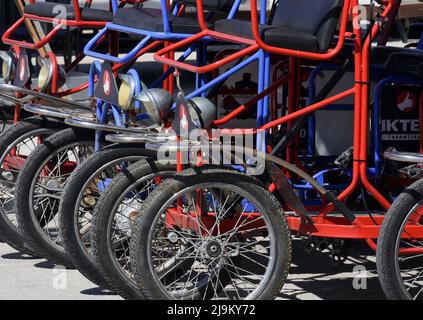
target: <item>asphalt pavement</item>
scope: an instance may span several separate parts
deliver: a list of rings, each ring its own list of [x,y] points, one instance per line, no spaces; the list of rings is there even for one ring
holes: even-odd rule
[[[360,243],[354,243],[351,250],[351,254],[343,264],[339,265],[334,264],[331,257],[327,252],[314,255],[309,255],[304,249],[304,240],[294,240],[293,259],[289,278],[278,299],[303,300],[332,300],[383,299],[383,294],[380,288],[375,269],[375,259],[373,253],[364,245]],[[4,243],[0,243],[0,300],[31,300],[35,299],[48,300],[88,300],[93,299],[116,300],[121,298],[109,292],[100,290],[97,286],[89,281],[76,270],[67,270],[42,259],[36,259],[22,255]]]

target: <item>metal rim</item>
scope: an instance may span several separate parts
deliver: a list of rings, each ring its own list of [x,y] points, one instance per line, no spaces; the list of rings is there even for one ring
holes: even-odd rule
[[[172,175],[175,172],[167,171],[159,171],[144,176],[127,187],[117,200],[110,213],[107,226],[107,245],[109,253],[109,257],[111,257],[116,270],[124,277],[128,278],[133,284],[136,284],[130,260],[129,246],[132,229],[135,217],[130,215],[131,212],[124,210],[128,208],[140,214],[139,209],[143,202],[138,196],[141,192],[147,192],[147,196],[145,198],[150,194],[151,190],[154,186],[154,178],[158,176],[165,177]],[[138,197],[138,207],[131,207],[131,202],[124,203],[125,209],[121,210],[121,206],[126,197],[128,199],[130,194]],[[119,231],[114,234],[114,223],[116,223],[116,216],[120,216],[120,218],[124,220],[119,221],[119,225],[124,227],[116,231]],[[121,252],[122,250],[115,246],[116,242],[122,242],[122,246],[126,245],[128,249],[119,256],[117,252]],[[134,192],[133,190],[144,184],[146,187],[152,187],[145,190],[145,186],[141,191]],[[122,235],[124,239],[118,237],[118,235]],[[127,214],[122,214],[122,211],[126,211]],[[125,233],[125,223],[126,225],[126,231]],[[111,242],[113,238],[115,242]]]
[[[148,263],[153,280],[164,295],[171,299],[183,299],[192,298],[200,289],[204,294],[201,299],[211,298],[205,296],[209,291],[210,282],[213,287],[212,299],[255,299],[264,289],[270,280],[270,276],[274,268],[275,258],[275,242],[274,231],[264,209],[257,199],[246,191],[236,186],[223,183],[203,183],[185,188],[174,195],[159,210],[149,231],[147,248],[148,252]],[[166,261],[159,253],[156,261],[151,252],[161,252],[160,248],[153,245],[157,238],[155,234],[157,225],[163,218],[164,211],[171,205],[175,206],[174,202],[185,194],[198,193],[199,189],[204,190],[213,190],[210,194],[212,201],[208,204],[213,206],[217,218],[210,233],[202,222],[198,219],[198,215],[195,208],[194,210],[197,219],[187,216],[200,231],[206,233],[206,239],[185,230],[172,228],[177,238],[181,238],[192,252],[183,255],[188,249],[182,245],[183,251],[177,251],[171,261]],[[260,215],[244,225],[240,218],[246,210],[246,204],[235,225],[226,232],[220,234],[220,220],[229,210],[225,210],[228,199],[228,195],[223,202],[221,198],[219,203],[223,204],[219,212],[216,211],[217,202],[215,198],[216,190],[223,190],[230,196],[235,193],[259,210]],[[253,221],[257,221],[262,218],[267,232],[266,240],[257,240],[242,246],[231,240],[242,239],[240,229]],[[180,288],[176,288],[172,293],[166,288],[174,285],[181,278],[174,280],[166,286],[162,280],[166,281],[170,272],[169,265],[174,265],[173,269],[180,267],[180,263],[175,263],[179,256],[182,260],[193,259],[190,270],[175,270],[175,273],[183,273],[182,277],[188,276],[188,281]],[[245,259],[250,263],[256,263],[255,268],[265,269],[262,275],[258,275],[236,264],[240,260]],[[261,276],[262,279],[254,289],[250,290],[248,286],[254,286],[254,281],[246,277],[256,278]],[[255,244],[256,251],[254,257],[258,259],[253,259],[248,255],[253,253],[246,248]],[[220,278],[223,272],[229,276],[230,280],[227,284],[221,282]],[[202,268],[207,270],[206,279],[199,280]],[[256,261],[260,259],[268,259],[267,266]],[[160,271],[158,261],[164,260],[162,266],[166,272]],[[239,282],[243,282],[244,287],[241,292],[238,290]],[[162,237],[164,241],[173,241],[168,238],[171,233],[167,232],[167,237]],[[212,236],[213,231],[217,227],[218,236]],[[210,269],[211,265],[217,266],[211,273]],[[218,252],[214,258],[212,247],[217,249],[213,252]],[[234,288],[233,292],[227,290],[228,286]],[[268,243],[267,247],[261,246],[262,242]],[[194,266],[199,268],[194,272],[198,273],[193,275]],[[188,282],[192,282],[191,287],[188,291]],[[168,231],[169,227],[165,227],[162,232]],[[267,255],[259,251],[269,251]],[[204,197],[201,201],[205,201],[209,197]],[[246,291],[246,296],[241,295],[241,293]],[[162,251],[168,253],[168,248]],[[195,203],[193,197],[190,202]],[[238,249],[238,257],[235,256]],[[250,218],[251,212],[246,219]],[[183,212],[184,208],[179,207]]]
[[[29,209],[34,225],[40,232],[44,239],[60,250],[64,250],[61,244],[60,244],[62,237],[57,219],[58,219],[58,210],[63,191],[66,183],[72,172],[67,172],[62,174],[60,167],[68,160],[75,163],[75,168],[93,152],[94,148],[91,141],[81,141],[69,144],[60,148],[49,155],[38,168],[32,179],[29,194]],[[58,162],[51,170],[47,168],[47,164],[57,157]],[[40,176],[43,170],[48,170],[47,175],[48,180]],[[50,193],[36,195],[36,187],[38,187],[38,191],[43,190]],[[42,214],[39,217],[34,210],[41,206]],[[70,159],[70,155],[63,155],[70,152],[74,155],[74,159]],[[48,227],[53,223],[53,231]],[[57,176],[50,177],[56,172]],[[40,181],[41,178],[45,179]]]
[[[423,299],[423,253],[413,256],[399,257],[400,248],[404,248],[400,244],[404,244],[408,246],[415,247],[415,242],[421,246],[423,252],[423,239],[419,240],[412,238],[412,242],[414,243],[406,242],[402,239],[402,236],[405,228],[411,217],[415,214],[417,209],[421,209],[420,218],[421,223],[417,222],[423,229],[423,201],[420,201],[410,210],[403,222],[397,235],[395,249],[395,266],[398,279],[401,283],[404,291],[410,300]],[[400,263],[407,262],[409,263],[411,259],[415,259],[416,258],[420,259],[420,266],[417,271],[419,273],[413,278],[411,280],[411,283],[408,283],[410,280],[404,280],[403,275],[405,271],[401,269]],[[407,288],[407,286],[411,288],[416,285],[420,285],[420,288],[417,293],[413,296]],[[408,268],[408,272],[412,272],[412,270]],[[417,280],[421,280],[420,281],[416,283]]]
[[[51,132],[47,129],[37,129],[21,136],[13,142],[8,147],[4,153],[0,158],[0,163],[2,175],[6,172],[13,172],[17,175],[20,171],[15,169],[13,171],[9,169],[4,171],[3,170],[5,159],[10,153],[14,148],[19,155],[19,144],[23,142],[23,146],[30,150],[28,143],[31,141],[33,149],[37,148],[37,146],[32,139],[37,138],[41,135]],[[10,197],[5,201],[0,201],[0,204],[3,210],[3,214],[8,218],[6,220],[9,225],[17,230],[18,228],[16,217],[14,219],[9,215],[13,215],[13,209],[9,210],[6,210],[6,203],[11,202],[10,205],[14,205],[13,203],[14,195],[13,191],[15,186],[16,180],[16,176],[13,182],[7,181],[5,188],[8,190],[5,192],[3,188],[0,189],[0,195],[3,200],[3,196]],[[1,188],[4,182],[6,182],[3,177],[1,184]],[[30,154],[30,151],[26,153]]]
[[[97,169],[87,180],[84,185],[79,192],[77,200],[75,204],[74,212],[74,216],[78,217],[74,221],[74,229],[76,237],[77,238],[81,248],[85,248],[84,253],[89,257],[91,257],[90,253],[88,249],[91,243],[91,238],[92,237],[88,236],[89,240],[89,245],[83,242],[83,238],[81,233],[81,229],[85,229],[86,225],[80,226],[84,223],[81,221],[83,216],[87,215],[92,215],[94,209],[100,197],[100,192],[96,193],[98,191],[98,187],[91,191],[89,195],[91,197],[95,200],[95,204],[91,206],[88,202],[86,207],[82,204],[85,200],[83,198],[87,196],[87,190],[93,182],[97,183],[102,183],[104,188],[107,186],[103,179],[113,178],[118,172],[113,172],[113,175],[110,175],[106,178],[100,177],[100,175],[106,174],[105,170],[108,170],[107,174],[112,173],[107,169],[111,169],[121,163],[130,161],[131,163],[143,157],[137,156],[130,156],[117,159],[110,162]],[[91,218],[84,218],[88,224],[92,223]],[[81,207],[82,207],[84,211],[81,211]],[[94,191],[94,196],[92,191]],[[85,230],[88,232],[90,230]],[[114,169],[118,170],[117,168]]]

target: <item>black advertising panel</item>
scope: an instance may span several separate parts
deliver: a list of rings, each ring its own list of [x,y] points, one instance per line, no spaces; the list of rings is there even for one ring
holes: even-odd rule
[[[419,132],[420,128],[419,119],[419,109],[422,109],[423,103],[423,87],[408,85],[392,85],[383,87],[381,94],[380,115],[380,126],[382,151],[389,147],[393,147],[400,151],[419,152]]]

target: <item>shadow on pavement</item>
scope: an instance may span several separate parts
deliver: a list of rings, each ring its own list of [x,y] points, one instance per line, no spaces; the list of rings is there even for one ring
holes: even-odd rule
[[[380,286],[377,275],[375,261],[374,252],[361,242],[354,242],[352,246],[350,255],[344,263],[339,265],[334,265],[331,256],[327,253],[320,253],[316,255],[310,255],[305,252],[304,244],[300,239],[293,241],[293,250],[292,263],[289,274],[289,277],[279,297],[283,299],[297,300],[312,299],[335,300],[377,300],[384,299],[384,295]],[[359,265],[359,269],[353,269]]]
[[[114,295],[116,294],[108,290],[104,290],[98,287],[94,288],[92,288],[81,291],[81,294],[92,296],[105,296]]]
[[[40,258],[30,256],[25,254],[23,254],[19,252],[15,252],[13,253],[5,254],[0,257],[4,259],[17,260],[35,260]]]
[[[48,261],[44,261],[34,264],[34,267],[45,269],[54,269],[59,266],[52,262]]]

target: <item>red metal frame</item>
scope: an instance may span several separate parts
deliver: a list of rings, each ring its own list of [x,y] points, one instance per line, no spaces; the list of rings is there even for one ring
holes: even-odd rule
[[[354,108],[354,137],[353,172],[351,184],[337,197],[343,202],[358,187],[359,183],[387,210],[391,204],[382,196],[370,182],[367,176],[367,143],[368,120],[369,68],[369,61],[370,39],[375,37],[381,28],[375,23],[371,32],[371,37],[367,36],[362,46],[360,30],[356,28],[350,37],[354,40],[355,74],[355,83],[354,87],[327,99],[268,123],[261,128],[266,130],[309,113],[350,95],[355,95]],[[329,204],[320,213],[316,219],[323,221],[314,225],[314,230],[306,230],[307,227],[299,217],[290,217],[289,222],[292,230],[323,237],[349,238],[347,237],[366,239],[371,248],[375,248],[375,244],[371,239],[377,238],[379,227],[370,219],[359,217],[351,224],[343,218],[332,224],[328,219],[328,214],[333,212],[334,206]],[[252,6],[251,14],[253,22],[253,29],[255,37],[261,48],[277,54],[288,54],[309,59],[316,58],[321,59],[322,55],[311,54],[302,52],[270,47],[262,42],[259,36],[257,22],[256,0],[251,0]],[[388,15],[393,7],[394,0],[391,0],[387,5],[382,14],[382,19]],[[333,57],[332,51],[322,57],[329,58]],[[358,5],[358,0],[352,0],[352,6]],[[353,12],[353,22],[357,17],[357,13]]]
[[[379,224],[375,225],[372,219],[368,216],[360,216],[356,218],[362,223],[355,228],[351,228],[346,219],[342,217],[331,216],[323,218],[321,217],[312,217],[314,224],[303,225],[298,220],[288,216],[288,221],[290,229],[300,232],[302,234],[307,234],[319,237],[341,238],[350,239],[361,239],[365,240],[369,238],[377,238],[381,224],[383,220],[383,216],[379,215],[372,218]],[[168,208],[166,215],[166,222],[169,227],[176,226],[187,229],[198,231],[198,223],[196,220],[196,212],[201,212],[201,209],[189,213],[191,214],[183,214],[179,213],[177,208]],[[423,238],[423,229],[419,224],[406,226],[405,232],[406,236],[403,238]],[[211,231],[216,221],[215,214],[210,212],[206,215],[202,215],[200,218],[204,227]],[[232,218],[223,220],[220,228],[221,232],[227,231],[233,229],[233,223],[239,219],[239,215]],[[261,214],[253,212],[241,214],[243,219],[255,219]],[[259,222],[254,225],[259,228],[264,226]],[[419,252],[423,252],[423,248],[417,248]],[[253,228],[249,225],[248,229]]]
[[[62,20],[57,24],[57,19],[33,15],[24,13],[21,18],[17,21],[3,34],[2,39],[3,42],[12,46],[12,48],[23,48],[35,50],[43,47],[54,37],[63,26],[81,27],[98,28],[105,26],[106,22],[89,21],[81,20],[81,14],[78,0],[73,0],[73,4],[75,12],[75,20]],[[19,27],[27,20],[31,20],[56,24],[52,30],[44,37],[37,42],[33,43],[29,43],[26,41],[15,40],[11,37]],[[53,76],[51,92],[52,95],[57,95],[61,97],[79,92],[87,88],[88,87],[88,83],[64,92],[58,93],[57,83],[58,67],[56,56],[51,51],[45,56],[50,59],[53,65]],[[76,58],[66,70],[69,71],[86,56],[82,54]],[[121,2],[121,6],[127,3],[135,3],[140,1],[133,0],[129,1],[125,0]],[[31,4],[36,3],[36,0],[29,0]],[[87,0],[86,3],[91,4],[92,0]],[[18,121],[16,116],[18,114],[15,111],[15,120]],[[17,110],[19,113],[20,108]]]
[[[228,114],[221,118],[213,121],[213,125],[220,126],[228,122],[236,117],[249,108],[256,104],[257,102],[276,90],[279,87],[289,82],[292,77],[291,73],[283,76],[278,79],[267,88],[261,92],[252,99],[244,104],[239,106]]]
[[[352,38],[353,34],[346,32],[347,28],[351,0],[345,0],[341,20],[340,33],[336,47],[330,50],[326,53],[315,53],[271,47],[265,44],[260,38],[258,30],[257,0],[251,1],[252,11],[251,9],[252,27],[255,40],[248,39],[215,31],[208,29],[205,22],[204,11],[202,0],[197,0],[197,13],[199,24],[203,31],[191,37],[174,44],[157,52],[154,56],[156,60],[174,67],[197,73],[203,73],[210,72],[227,64],[241,57],[251,54],[261,48],[272,53],[276,53],[281,55],[290,56],[314,60],[328,60],[336,56],[342,49],[346,35]],[[218,40],[246,45],[247,47],[229,56],[206,66],[199,67],[167,58],[165,55],[171,51],[176,51],[187,45],[206,37],[209,37]]]
[[[191,37],[178,42],[168,47],[163,48],[154,54],[154,59],[167,65],[184,70],[190,71],[198,74],[210,72],[217,69],[242,57],[252,54],[260,48],[254,40],[253,40],[209,30],[205,22],[204,11],[202,0],[197,0],[197,13],[199,24],[202,30],[201,32]],[[207,37],[219,40],[246,45],[247,47],[217,61],[205,66],[195,66],[168,58],[168,53],[176,51],[199,40]]]
[[[75,20],[62,20],[62,18],[58,24],[58,18],[52,18],[33,15],[24,13],[20,19],[18,20],[3,34],[2,39],[3,43],[11,45],[17,45],[21,47],[33,50],[39,49],[46,45],[60,30],[64,26],[88,28],[100,28],[105,26],[107,22],[99,21],[92,21],[82,20],[81,13],[79,5],[78,0],[73,0],[73,4],[75,13]],[[44,22],[52,24],[56,24],[52,30],[42,39],[39,41],[34,43],[30,43],[26,41],[16,40],[12,39],[12,36],[15,32],[26,20]],[[34,0],[30,0],[31,4],[37,2]],[[92,0],[87,2],[89,3],[93,1]]]
[[[236,60],[240,58],[251,54],[258,50],[259,48],[255,41],[212,31],[208,30],[203,30],[203,31],[191,37],[173,44],[160,50],[154,54],[154,59],[164,64],[172,66],[176,68],[189,71],[200,74],[210,72]],[[214,39],[238,43],[247,45],[247,47],[228,56],[205,66],[195,66],[187,63],[174,60],[167,57],[170,52],[174,52],[201,39],[202,39],[207,37],[213,37]]]
[[[289,61],[285,59],[283,59],[276,63],[272,72],[272,83],[277,82],[278,72],[282,70],[286,70],[288,66]],[[277,91],[271,94],[271,104],[270,108],[271,112],[271,117],[269,117],[273,120],[277,118],[278,101],[277,96]],[[277,128],[275,127],[270,130],[271,133],[273,133],[273,130]]]
[[[80,9],[77,0],[73,0],[73,4],[75,9],[75,20],[62,20],[55,26],[51,32],[38,42],[34,43],[29,43],[25,41],[14,40],[10,37],[22,23],[27,19],[50,23],[57,23],[57,19],[37,16],[25,14],[6,31],[2,38],[3,42],[7,44],[11,44],[13,48],[17,48],[38,49],[46,45],[57,33],[65,25],[84,28],[97,28],[104,27],[107,22],[86,21],[81,20]],[[63,91],[59,91],[57,87],[58,71],[58,66],[56,57],[53,52],[46,53],[46,58],[50,59],[53,65],[53,72],[52,87],[49,93],[59,97],[65,97],[82,91],[88,88],[89,83],[87,82],[77,87]],[[136,61],[139,57],[164,43],[163,41],[154,41],[141,50],[137,54],[128,64],[113,64],[113,70],[115,74],[122,68]],[[118,48],[118,39],[111,37],[109,44],[110,50],[117,54]],[[66,67],[66,72],[71,70],[86,56],[81,53],[70,65]],[[169,78],[164,81],[164,87],[172,93],[173,87],[173,74]],[[119,6],[122,7],[127,3],[132,4],[144,2],[146,0],[121,0]],[[15,121],[20,121],[20,106],[16,106],[15,113]],[[168,55],[172,60],[174,57],[174,52],[169,52]],[[98,44],[105,40],[105,36],[99,40]],[[85,2],[90,4],[93,0],[88,0]],[[35,0],[30,0],[30,3],[35,3]]]
[[[331,49],[326,53],[315,53],[288,49],[275,47],[267,45],[261,38],[259,31],[259,20],[257,10],[257,0],[251,0],[251,15],[252,29],[254,37],[258,45],[263,49],[271,53],[281,55],[314,60],[328,60],[336,56],[342,49],[346,36],[350,37],[353,35],[346,32],[347,28],[349,13],[351,7],[358,5],[358,2],[354,0],[345,0],[343,9],[341,17],[339,37],[337,44],[335,48]]]
[[[353,32],[347,32],[348,19],[352,10],[352,21],[358,21],[359,17],[358,12],[350,9],[358,5],[358,0],[345,0],[342,12],[338,42],[335,47],[324,53],[314,53],[269,46],[261,40],[258,28],[257,0],[251,0],[251,14],[252,26],[255,42],[237,37],[208,30],[205,24],[202,1],[197,0],[198,17],[202,32],[196,35],[157,52],[154,57],[158,61],[182,69],[199,73],[210,72],[244,55],[250,54],[258,49],[262,49],[268,52],[289,57],[289,72],[287,81],[289,81],[289,99],[288,114],[277,119],[272,120],[256,130],[269,130],[287,122],[290,126],[292,121],[325,107],[348,96],[354,95],[354,132],[353,143],[354,147],[353,158],[352,180],[350,184],[337,198],[344,202],[361,183],[366,190],[385,209],[390,208],[390,203],[383,196],[370,182],[367,176],[367,142],[369,99],[369,54],[371,42],[380,31],[380,24],[375,24],[370,33],[362,42],[359,26],[354,25]],[[298,71],[297,66],[300,66],[299,59],[318,60],[328,60],[334,58],[341,50],[346,38],[350,38],[354,43],[354,55],[355,75],[353,87],[333,96],[298,110],[296,108],[298,101],[295,92],[298,88],[298,82],[292,75]],[[351,223],[346,218],[330,215],[334,209],[334,205],[326,205],[317,216],[313,217],[314,225],[306,223],[298,216],[289,216],[288,220],[291,230],[310,235],[322,237],[344,238],[365,239],[371,248],[375,249],[376,245],[373,239],[377,238],[380,226],[367,216],[359,216]],[[209,37],[220,40],[234,42],[247,45],[246,48],[205,67],[197,67],[172,60],[166,57],[170,50],[174,51],[204,37]],[[215,125],[223,124],[247,108],[249,103],[236,109],[227,116],[214,122]],[[381,20],[391,15],[391,11],[395,9],[396,0],[384,1],[385,8],[381,14]],[[270,88],[258,95],[257,100],[274,90],[275,83]],[[376,218],[380,223],[384,216],[376,215]],[[291,161],[295,159],[295,154],[288,155]],[[423,236],[422,230],[418,229],[417,232]],[[275,189],[273,185],[268,189]]]
[[[162,41],[154,41],[139,51],[132,61],[127,64],[117,64],[113,65],[112,69],[114,73],[115,73],[121,69],[129,64],[133,63],[134,61],[146,53],[152,50],[163,43]],[[89,83],[88,82],[78,87],[72,88],[68,90],[61,92],[57,93],[59,97],[63,97],[77,93],[86,89],[89,85]]]

